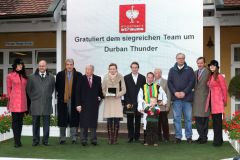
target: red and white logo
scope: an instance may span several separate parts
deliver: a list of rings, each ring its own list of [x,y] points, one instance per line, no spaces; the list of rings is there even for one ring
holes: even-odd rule
[[[119,32],[122,33],[140,33],[145,32],[145,4],[132,4],[128,5],[120,5],[119,10]]]

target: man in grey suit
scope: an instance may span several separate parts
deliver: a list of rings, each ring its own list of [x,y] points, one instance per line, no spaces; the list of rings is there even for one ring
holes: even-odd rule
[[[159,117],[158,126],[159,130],[158,131],[159,141],[169,142],[169,129],[168,118],[168,114],[170,109],[171,99],[171,94],[168,88],[167,81],[166,79],[162,78],[162,70],[160,68],[156,68],[154,71],[155,82],[159,87],[161,86],[165,92],[167,96],[167,100],[168,100],[166,105],[160,105],[160,113]]]
[[[47,72],[47,63],[45,60],[41,60],[38,65],[38,70],[37,68],[36,72],[29,76],[29,77],[26,89],[31,102],[30,109],[30,114],[32,115],[33,133],[33,144],[31,145],[35,146],[39,145],[40,137],[40,117],[42,117],[43,121],[43,136],[42,143],[43,145],[48,146],[49,131],[50,121],[50,114],[51,116],[53,110],[52,107],[52,95],[54,91],[55,85],[55,80],[54,76]]]
[[[209,71],[205,66],[205,58],[203,57],[199,57],[197,60],[197,64],[198,68],[195,72],[196,81],[194,90],[193,109],[193,116],[195,117],[197,132],[198,130],[199,137],[196,141],[197,143],[202,144],[206,143],[208,138],[207,139],[208,129],[208,124],[210,111],[206,112],[205,111],[206,100],[208,95],[209,89],[207,84],[207,80],[208,82],[210,72]]]

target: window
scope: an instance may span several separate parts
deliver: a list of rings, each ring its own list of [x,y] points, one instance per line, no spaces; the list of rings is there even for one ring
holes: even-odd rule
[[[240,109],[240,104],[235,104],[235,111],[239,111]]]
[[[0,94],[3,94],[3,69],[0,69]]]
[[[240,47],[236,47],[235,49],[234,47],[234,61],[236,62],[240,62]]]
[[[3,64],[3,52],[0,52],[0,64]]]
[[[37,60],[36,64],[37,63],[41,60],[45,60],[48,62],[46,63],[52,64],[56,64],[56,52],[54,51],[37,51],[36,56]]]
[[[56,69],[48,69],[49,73],[50,73],[54,75],[56,75]]]
[[[239,75],[240,77],[240,68],[235,68],[235,75]]]
[[[9,52],[9,64],[13,64],[14,60],[17,58],[21,58],[25,64],[32,64],[32,51],[17,51],[13,52]]]

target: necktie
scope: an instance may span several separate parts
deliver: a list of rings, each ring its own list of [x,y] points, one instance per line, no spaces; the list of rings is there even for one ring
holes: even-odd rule
[[[90,88],[92,87],[92,84],[91,77],[89,77],[88,80]]]
[[[71,72],[68,72],[68,79],[70,82],[71,78]]]
[[[202,70],[199,70],[198,73],[198,80],[200,80],[201,76]]]
[[[43,79],[44,78],[44,74],[41,74],[41,78]]]

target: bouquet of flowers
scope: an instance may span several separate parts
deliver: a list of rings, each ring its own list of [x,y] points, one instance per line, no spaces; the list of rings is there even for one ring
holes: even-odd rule
[[[230,120],[228,120],[224,121],[224,123],[225,131],[228,132],[229,138],[233,140],[240,140],[240,111],[236,111],[233,115],[232,119]]]
[[[1,96],[0,94],[0,106],[7,106],[8,100],[8,99],[6,94],[2,94]]]
[[[10,131],[11,127],[11,122],[12,120],[10,115],[6,112],[4,114],[0,115],[0,134],[2,134]]]

